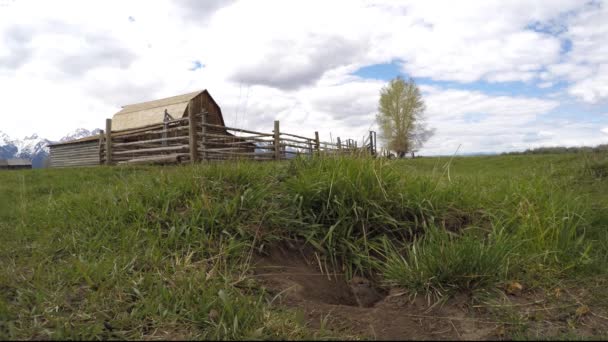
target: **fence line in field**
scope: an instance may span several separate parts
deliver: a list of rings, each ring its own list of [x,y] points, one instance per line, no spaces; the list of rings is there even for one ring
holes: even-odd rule
[[[280,121],[275,121],[273,132],[261,132],[239,128],[211,124],[207,122],[207,113],[189,113],[189,117],[172,120],[128,130],[112,131],[112,119],[106,119],[106,129],[99,140],[99,155],[102,164],[179,163],[203,161],[245,159],[260,161],[281,160],[287,159],[300,155],[348,155],[358,153],[369,153],[376,156],[375,133],[370,131],[369,143],[359,147],[356,141],[349,139],[342,141],[339,136],[335,142],[320,141],[318,131],[313,138],[280,131]]]

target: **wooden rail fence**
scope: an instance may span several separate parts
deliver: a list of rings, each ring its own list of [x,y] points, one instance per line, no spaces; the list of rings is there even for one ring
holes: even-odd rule
[[[280,160],[289,159],[299,155],[334,155],[364,153],[376,154],[375,137],[370,134],[369,143],[359,147],[356,141],[349,139],[343,141],[338,137],[335,142],[320,141],[318,131],[313,138],[282,132],[279,121],[274,121],[274,131],[267,133],[206,123],[207,113],[189,113],[188,117],[173,120],[134,129],[113,131],[111,119],[107,119],[105,132],[101,136],[99,143],[99,155],[102,164],[110,165],[119,164],[158,163],[158,164],[221,160],[246,159],[260,161]]]

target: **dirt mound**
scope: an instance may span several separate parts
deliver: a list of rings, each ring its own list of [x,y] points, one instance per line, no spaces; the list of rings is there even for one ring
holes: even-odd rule
[[[405,292],[398,289],[381,289],[369,284],[378,296],[378,301],[365,308],[359,305],[353,287],[359,284],[348,282],[343,275],[330,272],[312,253],[296,249],[276,248],[267,255],[258,257],[254,264],[255,276],[272,296],[273,304],[302,309],[306,316],[308,326],[312,328],[322,328],[355,338],[364,337],[383,340],[393,340],[414,339],[419,340],[490,339],[494,337],[499,325],[473,318],[467,308],[467,297],[453,299],[441,306],[431,308],[423,298],[410,299]]]

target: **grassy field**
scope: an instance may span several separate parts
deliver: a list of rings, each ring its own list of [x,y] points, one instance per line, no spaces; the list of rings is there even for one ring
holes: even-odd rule
[[[466,293],[468,307],[483,308],[483,315],[504,323],[496,333],[497,338],[607,338],[608,329],[583,330],[595,321],[608,325],[608,154],[581,154],[447,158],[420,158],[412,160],[330,159],[298,160],[282,163],[235,163],[171,167],[128,167],[9,171],[0,173],[0,339],[291,339],[364,338],[327,325],[311,326],[299,308],[278,305],[251,272],[251,260],[286,242],[314,249],[321,263],[350,277],[356,275],[371,279],[385,290],[397,288],[439,304]],[[518,308],[529,305],[503,301],[508,295],[563,307],[556,311],[538,309],[543,316],[524,314]],[[559,327],[550,334],[538,332],[538,321]]]

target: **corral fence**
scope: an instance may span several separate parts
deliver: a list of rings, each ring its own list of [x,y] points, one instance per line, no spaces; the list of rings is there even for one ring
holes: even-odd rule
[[[102,164],[179,163],[206,161],[244,159],[260,161],[283,160],[292,158],[299,155],[342,155],[367,154],[376,155],[376,139],[375,132],[370,132],[369,138],[364,140],[360,147],[354,139],[341,140],[339,136],[335,142],[320,141],[318,131],[314,137],[307,137],[280,131],[280,122],[275,120],[273,132],[261,132],[206,123],[207,113],[198,113],[183,118],[166,120],[162,123],[126,130],[112,131],[112,119],[106,119],[106,129],[100,137],[99,144],[100,160]]]

